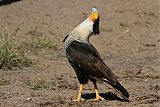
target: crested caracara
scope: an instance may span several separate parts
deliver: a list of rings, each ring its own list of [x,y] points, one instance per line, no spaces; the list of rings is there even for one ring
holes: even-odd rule
[[[80,86],[79,93],[77,99],[73,101],[80,101],[82,100],[81,96],[84,83],[85,85],[90,79],[91,83],[92,81],[95,89],[96,97],[97,98],[95,100],[99,101],[105,99],[99,95],[98,89],[96,83],[96,81],[103,81],[109,84],[121,93],[125,99],[128,99],[129,98],[129,94],[126,90],[117,80],[115,76],[111,70],[104,62],[96,49],[89,41],[90,36],[95,35],[100,33],[99,28],[99,21],[100,19],[99,14],[96,8],[92,8],[92,13],[80,24],[75,28],[64,38],[63,43],[64,41],[64,46],[67,57],[67,58],[69,62],[73,68],[77,76]]]

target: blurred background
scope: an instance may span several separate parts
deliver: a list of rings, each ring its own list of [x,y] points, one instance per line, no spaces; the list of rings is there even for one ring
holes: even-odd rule
[[[156,107],[160,106],[160,47],[160,29],[159,25],[160,19],[160,0],[80,0],[0,0],[0,80],[0,106],[4,107],[23,106],[29,107],[36,106],[44,107],[47,106],[60,106],[58,107],[67,106],[76,107],[84,106],[88,107],[95,106],[115,106],[130,107],[128,106],[145,107],[152,106]],[[78,82],[75,73],[68,63],[65,56],[62,40],[69,32],[86,18],[87,18],[93,7],[97,8],[100,14],[100,36],[93,36],[89,41],[97,48],[106,64],[111,68],[119,80],[126,88],[130,94],[130,98],[132,102],[122,102],[118,100],[118,96],[114,96],[109,92],[114,93],[116,92],[108,85],[104,83],[98,84],[101,92],[106,94],[107,101],[94,102],[88,101],[80,103],[72,103],[71,98],[76,98],[78,87]],[[92,92],[93,86],[90,84],[85,86],[85,93]]]

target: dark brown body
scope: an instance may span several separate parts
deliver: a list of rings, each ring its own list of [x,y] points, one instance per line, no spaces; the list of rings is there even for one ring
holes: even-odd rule
[[[89,43],[85,43],[76,41],[72,41],[72,43],[66,48],[66,52],[68,60],[75,71],[77,76],[80,83],[81,84],[85,84],[90,80],[91,82],[100,81],[98,80],[104,81],[108,83],[119,91],[126,97],[128,98],[129,96],[128,92],[126,90],[117,80],[109,67],[107,67],[105,63],[102,60],[99,54],[95,48]]]

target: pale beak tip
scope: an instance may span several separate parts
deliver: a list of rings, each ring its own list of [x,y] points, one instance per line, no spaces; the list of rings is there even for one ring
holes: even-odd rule
[[[92,8],[92,13],[97,13],[98,12],[96,8]]]

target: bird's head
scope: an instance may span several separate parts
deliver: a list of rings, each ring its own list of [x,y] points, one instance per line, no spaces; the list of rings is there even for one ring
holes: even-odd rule
[[[100,17],[99,19],[99,14],[96,8],[92,8],[92,11],[90,15],[81,23],[75,28],[71,31],[69,35],[64,38],[63,42],[67,40],[77,40],[85,42],[84,41],[90,42],[89,41],[89,39],[93,33],[94,34],[96,35],[100,33],[99,28],[99,23]]]
[[[100,33],[99,26],[99,21],[100,19],[99,14],[96,8],[92,8],[92,12],[89,16],[89,20],[93,22],[92,31],[93,29],[93,34],[99,34]]]
[[[90,15],[88,16],[90,17],[86,17],[88,18],[82,22],[78,27],[79,30],[80,28],[83,32],[84,33],[85,31],[86,34],[84,35],[86,35],[90,34],[88,35],[92,34],[90,35],[94,34],[95,34],[95,35],[100,33],[99,28],[99,14],[96,8],[92,8],[92,11]]]

